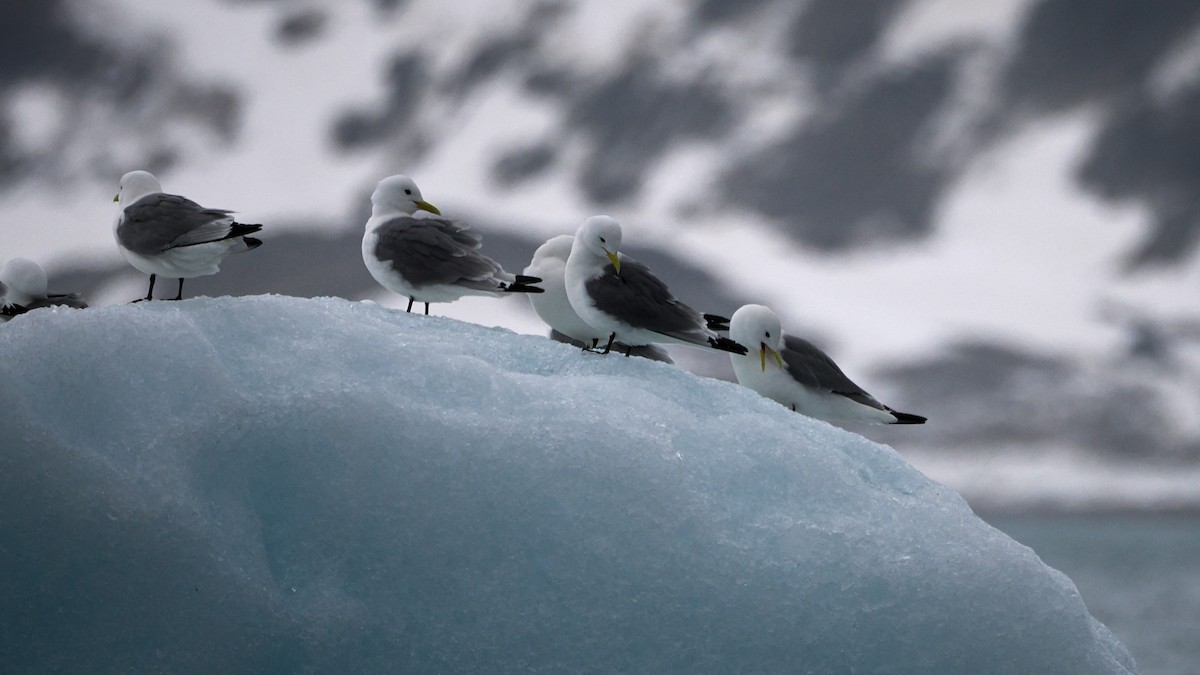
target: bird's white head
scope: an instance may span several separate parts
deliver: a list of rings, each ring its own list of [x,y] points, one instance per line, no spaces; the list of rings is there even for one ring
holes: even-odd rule
[[[397,214],[412,215],[421,210],[440,216],[440,210],[428,202],[424,200],[419,189],[411,178],[403,175],[392,175],[380,181],[371,197],[374,216],[393,215]]]
[[[577,231],[575,237],[575,246],[597,258],[609,260],[618,274],[620,271],[620,261],[618,255],[622,233],[621,227],[615,219],[605,215],[600,215],[587,218]]]
[[[47,276],[41,265],[31,260],[20,258],[14,258],[9,261],[0,273],[0,284],[6,287],[4,305],[15,305],[28,306],[32,301],[46,298],[48,285]]]
[[[765,372],[768,353],[772,355],[776,363],[783,368],[784,364],[781,354],[783,347],[783,338],[780,319],[770,308],[755,304],[741,306],[731,317],[729,335],[731,339],[759,353],[761,367]]]
[[[126,173],[120,180],[119,190],[114,199],[122,208],[126,207],[147,195],[162,192],[161,184],[155,176],[146,171],[137,170]]]

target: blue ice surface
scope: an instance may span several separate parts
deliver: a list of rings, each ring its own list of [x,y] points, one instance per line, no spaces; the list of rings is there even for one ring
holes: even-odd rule
[[[592,355],[543,338],[342,300],[259,296],[31,312],[0,327],[0,649],[6,672],[506,672],[1123,673],[1136,671],[1130,654],[1086,609],[1073,583],[1026,548],[978,519],[956,493],[920,474],[892,449],[790,411],[748,390],[645,359]]]

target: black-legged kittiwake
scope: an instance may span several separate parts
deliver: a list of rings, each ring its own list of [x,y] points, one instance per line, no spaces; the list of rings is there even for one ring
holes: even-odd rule
[[[622,231],[616,220],[607,216],[594,216],[587,219],[576,233],[564,273],[566,292],[572,307],[582,320],[600,331],[607,341],[604,353],[609,352],[615,340],[634,346],[655,343],[672,343],[744,354],[748,350],[733,340],[717,335],[711,326],[720,322],[717,317],[702,315],[675,298],[661,281],[645,266],[630,258],[619,255]]]
[[[430,303],[454,301],[466,295],[497,296],[508,293],[541,293],[542,289],[533,285],[541,279],[522,275],[514,275],[504,271],[500,264],[479,252],[483,238],[465,224],[440,217],[440,210],[424,200],[415,183],[408,176],[394,175],[380,181],[372,195],[372,214],[366,223],[362,246],[362,256],[368,271],[384,288],[409,298],[407,309],[410,313],[414,302],[424,302],[427,315]]]
[[[739,383],[800,413],[834,423],[854,422],[896,424],[921,424],[927,422],[925,417],[896,411],[884,405],[849,379],[828,355],[811,343],[798,337],[784,334],[778,316],[770,309],[761,305],[751,304],[738,308],[731,320],[730,337],[751,349],[749,354],[731,356],[732,365]]]
[[[181,299],[184,279],[218,273],[221,261],[229,254],[250,250],[260,245],[262,241],[245,235],[261,231],[261,225],[237,223],[228,210],[205,208],[185,197],[164,193],[157,178],[145,171],[131,171],[121,178],[119,192],[114,199],[121,207],[114,224],[114,233],[121,253],[132,266],[151,277],[145,300],[151,300],[156,276],[179,278],[178,292],[174,300]]]
[[[552,338],[582,347],[595,348],[601,339],[607,340],[608,334],[585,323],[571,306],[566,293],[564,278],[565,265],[574,239],[573,235],[559,235],[548,240],[536,250],[529,265],[524,270],[524,274],[542,279],[541,286],[546,292],[527,296],[536,313],[552,330]],[[621,351],[630,351],[633,355],[669,363],[674,363],[665,349],[652,344],[631,347],[617,342],[614,347]]]
[[[14,258],[8,262],[0,272],[0,321],[6,321],[14,316],[39,308],[59,305],[85,309],[88,305],[75,293],[48,293],[48,277],[42,266],[36,262],[25,258]]]

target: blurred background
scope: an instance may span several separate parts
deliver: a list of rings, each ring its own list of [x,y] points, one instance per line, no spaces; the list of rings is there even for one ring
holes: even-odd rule
[[[1090,609],[1131,648],[1146,673],[1200,673],[1200,273],[1200,4],[1190,0],[543,0],[85,0],[9,0],[0,36],[0,258],[29,257],[47,266],[53,291],[81,291],[93,305],[126,302],[144,293],[146,279],[122,261],[111,235],[118,178],[138,167],[156,173],[166,189],[265,225],[260,250],[227,260],[220,275],[188,281],[186,295],[277,293],[368,298],[399,308],[405,301],[380,290],[362,267],[359,245],[374,183],[393,172],[412,175],[429,201],[485,233],[485,251],[518,272],[543,240],[575,229],[587,215],[606,212],[624,223],[626,252],[650,264],[680,297],[702,311],[729,314],[746,301],[772,305],[788,330],[822,345],[853,379],[893,408],[930,417],[927,426],[855,430],[892,446],[928,475],[958,490],[980,514],[1074,578]],[[523,298],[434,305],[434,313],[527,333],[546,332]],[[680,366],[706,375],[733,378],[726,359],[675,350]]]

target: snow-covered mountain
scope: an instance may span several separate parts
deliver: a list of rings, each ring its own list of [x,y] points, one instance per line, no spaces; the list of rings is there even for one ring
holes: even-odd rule
[[[601,211],[621,219],[632,254],[652,261],[684,299],[708,311],[730,312],[745,301],[773,305],[789,328],[821,342],[855,379],[881,398],[931,418],[925,429],[870,432],[913,456],[926,470],[989,505],[1195,507],[1200,443],[1200,256],[1197,252],[1200,134],[1200,8],[1189,2],[1014,0],[1007,2],[786,0],[662,2],[221,1],[55,0],[12,7],[0,29],[0,257],[34,257],[47,264],[57,288],[85,291],[98,305],[134,298],[144,281],[121,263],[109,234],[116,179],[131,167],[158,172],[166,188],[265,224],[263,247],[212,278],[188,283],[194,293],[283,293],[385,298],[360,267],[357,242],[374,181],[396,171],[415,176],[429,200],[485,230],[487,246],[508,267],[522,267],[538,243]],[[533,333],[544,330],[523,302],[478,300],[446,307],[448,315]],[[718,361],[683,364],[720,377],[728,366]]]

